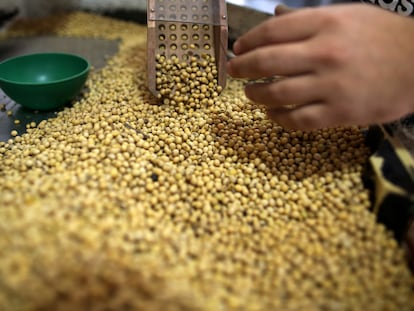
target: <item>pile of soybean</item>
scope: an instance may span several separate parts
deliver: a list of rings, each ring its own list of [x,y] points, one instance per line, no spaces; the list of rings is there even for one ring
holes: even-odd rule
[[[339,128],[308,132],[287,130],[268,120],[263,108],[244,98],[242,82],[231,80],[219,97],[188,106],[178,103],[161,104],[146,89],[146,27],[91,14],[77,12],[43,19],[16,22],[5,36],[28,36],[47,33],[62,36],[96,37],[120,40],[120,49],[104,69],[91,73],[82,97],[53,118],[28,129],[26,133],[0,145],[0,310],[279,310],[283,311],[306,310],[414,310],[413,279],[404,260],[403,252],[388,232],[369,211],[369,198],[361,180],[362,171],[369,155],[359,128]]]

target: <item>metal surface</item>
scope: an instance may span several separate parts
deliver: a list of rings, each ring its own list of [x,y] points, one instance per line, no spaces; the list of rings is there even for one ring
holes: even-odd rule
[[[10,57],[31,53],[44,52],[62,52],[79,54],[87,59],[96,71],[105,66],[107,58],[112,56],[117,52],[119,42],[115,41],[93,38],[81,38],[48,36],[34,36],[36,37],[11,38],[0,40],[0,61]],[[11,138],[11,131],[16,130],[19,134],[23,134],[26,130],[26,125],[34,122],[37,124],[43,120],[53,117],[57,114],[57,111],[41,112],[34,111],[24,108],[10,99],[0,90],[0,105],[6,109],[0,110],[0,141],[6,141]]]
[[[203,53],[214,57],[216,61],[216,65],[218,69],[218,84],[224,88],[226,81],[226,58],[228,34],[228,28],[226,4],[224,0],[148,0],[147,12],[148,38],[147,42],[148,62],[148,84],[149,88],[153,94],[157,94],[156,79],[156,55],[164,55],[168,58],[175,56],[184,61],[189,60],[189,55],[194,56],[199,56]]]

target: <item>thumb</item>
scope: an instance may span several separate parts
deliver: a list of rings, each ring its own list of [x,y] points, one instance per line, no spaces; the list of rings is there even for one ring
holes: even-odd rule
[[[296,10],[283,4],[280,4],[276,6],[274,12],[276,16],[281,15],[283,15],[294,11]]]

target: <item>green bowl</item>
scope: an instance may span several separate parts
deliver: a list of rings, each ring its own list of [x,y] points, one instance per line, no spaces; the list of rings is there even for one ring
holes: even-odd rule
[[[63,106],[71,101],[81,90],[88,76],[90,65],[87,60],[77,55],[62,53],[37,53],[10,58],[0,63],[0,87],[6,95],[16,102],[27,108],[38,110],[52,110]]]

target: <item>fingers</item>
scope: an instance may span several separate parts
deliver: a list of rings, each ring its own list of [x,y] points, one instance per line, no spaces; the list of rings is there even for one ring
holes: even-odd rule
[[[245,91],[247,97],[254,102],[267,105],[266,106],[268,110],[275,109],[289,105],[300,106],[323,100],[323,93],[324,89],[320,84],[318,79],[312,75],[305,75],[293,78],[287,78],[276,82],[268,83],[259,83],[248,85],[246,86]]]
[[[312,70],[314,66],[312,59],[312,54],[308,52],[302,43],[293,43],[277,46],[268,46],[259,48],[254,51],[249,52],[236,57],[229,61],[227,65],[227,70],[230,75],[236,78],[243,78],[256,79],[278,75],[297,75],[306,73]]]
[[[287,128],[301,130],[312,130],[336,126],[343,123],[337,115],[332,113],[332,111],[326,103],[322,102],[317,102],[293,108],[282,107],[268,110],[268,114],[269,118],[275,121],[280,125]]]
[[[316,34],[320,28],[321,21],[312,14],[312,9],[303,9],[291,13],[276,17],[272,17],[250,30],[236,41],[233,46],[233,50],[236,55],[239,55],[255,49],[262,46],[283,43],[299,41],[309,38]]]
[[[332,85],[330,79],[321,79],[317,74],[305,74],[307,75],[297,76],[270,83],[259,83],[247,85],[245,89],[246,95],[252,101],[266,106],[269,118],[275,121],[282,126],[293,129],[310,130],[341,125],[349,125],[358,121],[355,115],[346,107],[332,101],[331,91]]]

